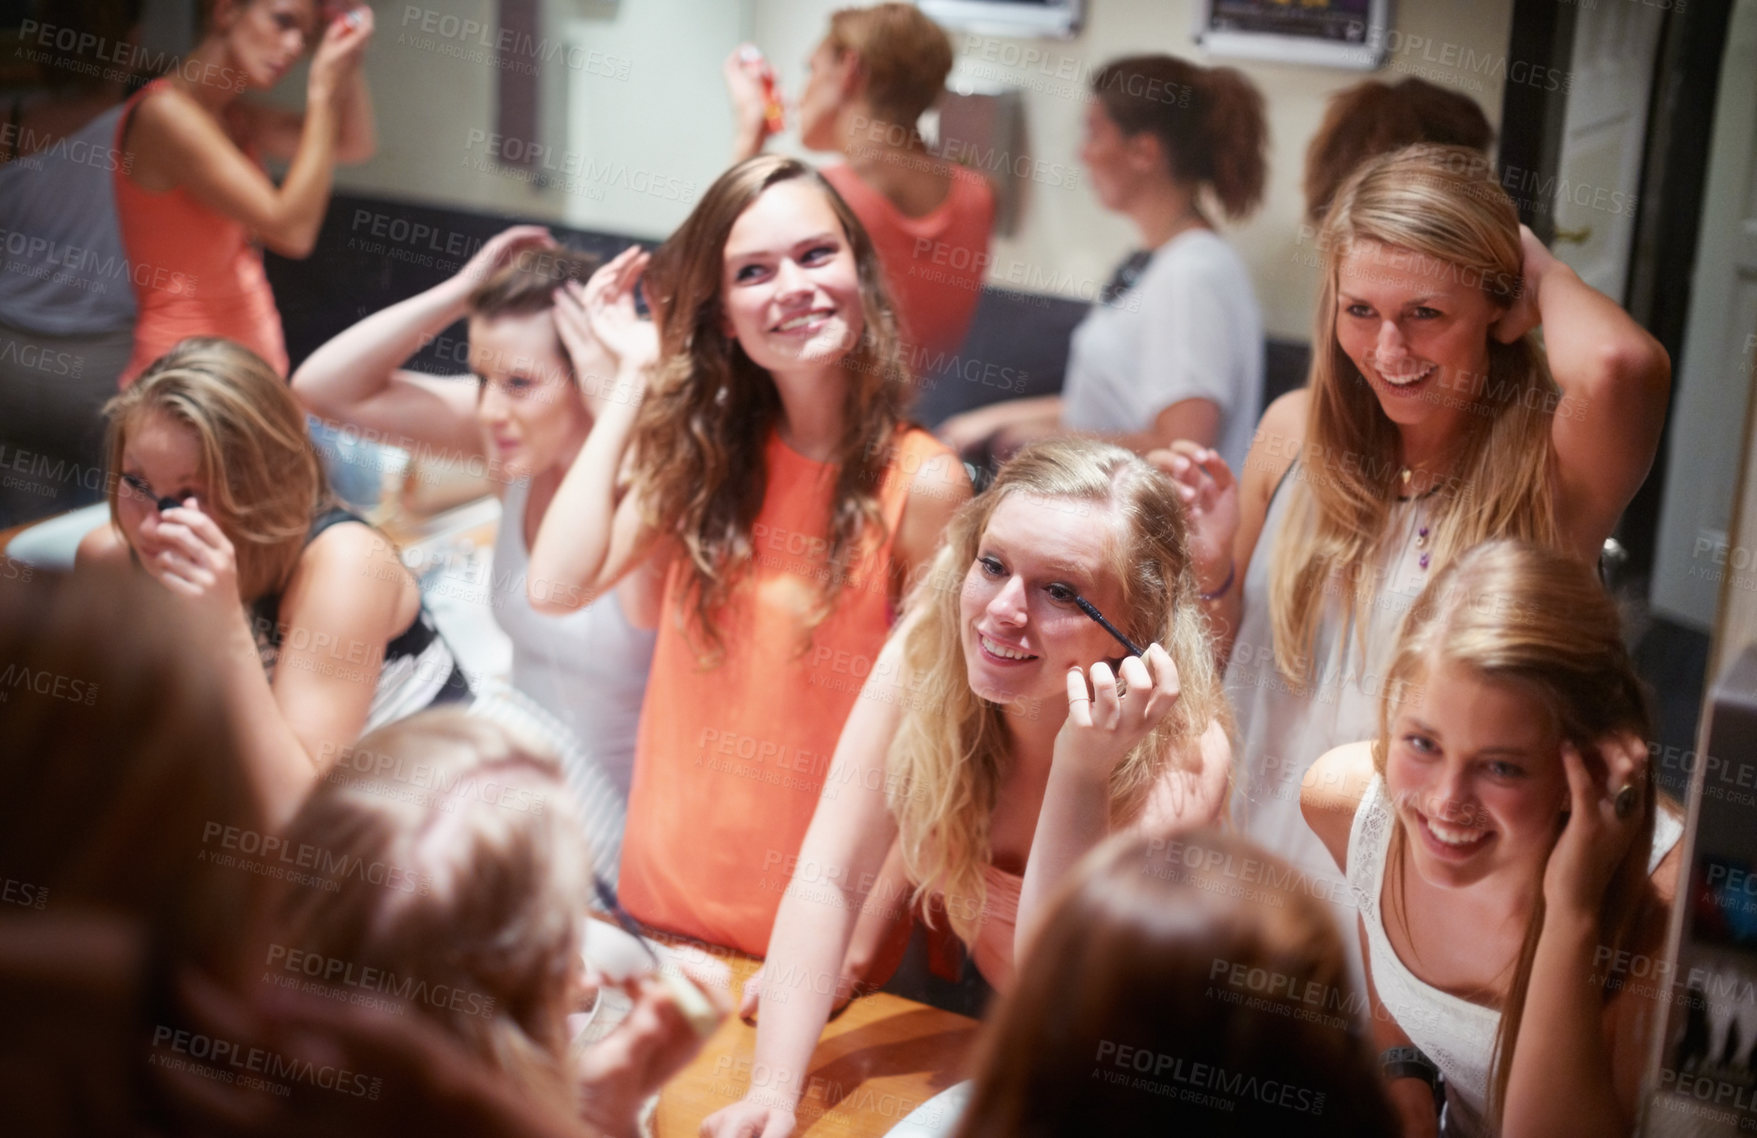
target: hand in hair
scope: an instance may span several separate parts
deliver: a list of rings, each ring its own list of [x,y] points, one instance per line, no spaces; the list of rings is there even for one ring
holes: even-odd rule
[[[1166,650],[1156,643],[1149,645],[1143,657],[1126,656],[1119,666],[1121,685],[1108,664],[1100,660],[1084,672],[1076,666],[1067,673],[1068,716],[1058,733],[1054,751],[1056,764],[1075,763],[1091,777],[1107,780],[1115,766],[1155,728],[1176,703],[1180,691],[1176,667]]]
[[[1491,333],[1500,343],[1514,343],[1542,323],[1539,308],[1539,286],[1544,275],[1557,260],[1528,227],[1522,224],[1520,228],[1523,253],[1522,264],[1522,278],[1519,299],[1491,327]]]
[[[575,367],[580,388],[595,416],[606,403],[637,403],[644,391],[645,374],[658,357],[658,337],[654,322],[640,318],[635,308],[635,291],[651,257],[634,245],[596,271],[584,287],[571,281],[556,294],[555,319],[563,344]],[[596,356],[607,358],[615,374],[608,376],[591,375],[588,362]]]
[[[514,260],[518,254],[528,249],[556,248],[556,243],[547,228],[534,225],[512,226],[488,239],[458,272],[457,277],[465,281],[473,288],[488,280],[497,271]]]
[[[1199,589],[1208,594],[1221,586],[1232,568],[1234,541],[1240,522],[1238,488],[1232,472],[1217,451],[1180,439],[1167,449],[1151,451],[1144,457],[1173,479],[1186,512],[1189,552]]]
[[[148,512],[140,528],[144,541],[168,546],[142,561],[145,569],[171,592],[212,607],[221,616],[235,611],[240,602],[235,548],[216,523],[201,510],[192,497],[180,506],[161,512]]]
[[[1595,922],[1616,868],[1625,855],[1648,810],[1647,747],[1633,732],[1624,731],[1595,740],[1592,756],[1584,756],[1570,740],[1561,744],[1561,756],[1569,787],[1569,815],[1547,864],[1543,884],[1547,923],[1552,918],[1577,918]],[[1628,794],[1624,816],[1618,817],[1617,797],[1627,787]]]

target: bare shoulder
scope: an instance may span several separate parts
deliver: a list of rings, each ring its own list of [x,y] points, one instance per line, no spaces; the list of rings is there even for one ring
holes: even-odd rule
[[[1301,787],[1301,807],[1307,823],[1328,849],[1339,867],[1345,868],[1349,834],[1360,803],[1376,774],[1370,741],[1362,741],[1334,748],[1319,758],[1307,772]]]
[[[1297,456],[1305,434],[1310,398],[1308,390],[1301,388],[1284,394],[1271,403],[1260,419],[1242,471],[1237,472],[1241,504],[1248,514],[1265,515],[1275,489]]]
[[[83,536],[76,549],[75,562],[76,569],[98,568],[107,569],[127,566],[129,558],[127,544],[112,523],[107,520]]]
[[[419,601],[418,586],[401,561],[395,546],[382,533],[365,524],[345,523],[330,526],[306,547],[285,592],[283,615],[292,622],[297,614],[320,621],[333,620],[350,626],[350,634],[382,634],[388,640],[408,624]]]
[[[954,451],[937,444],[932,447],[912,448],[912,469],[903,468],[910,484],[899,520],[895,544],[896,554],[910,571],[931,559],[951,517],[972,495],[972,487],[967,473]]]

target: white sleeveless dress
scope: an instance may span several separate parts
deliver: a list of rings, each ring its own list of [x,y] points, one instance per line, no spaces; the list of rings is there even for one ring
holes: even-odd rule
[[[490,598],[494,619],[512,644],[511,686],[522,699],[501,693],[490,712],[494,718],[509,717],[535,729],[561,756],[564,772],[598,856],[599,872],[609,880],[615,880],[615,857],[604,858],[605,847],[619,854],[637,730],[656,633],[631,626],[614,591],[573,613],[558,616],[537,612],[525,593],[530,555],[522,534],[529,484],[518,480],[507,486],[493,552]]]
[[[1432,574],[1422,561],[1433,543],[1420,531],[1430,523],[1430,498],[1394,502],[1387,524],[1392,537],[1379,564],[1371,569],[1378,575],[1373,604],[1355,619],[1365,621],[1365,655],[1353,626],[1343,627],[1334,593],[1319,620],[1312,675],[1305,693],[1298,692],[1276,666],[1269,599],[1270,567],[1278,540],[1300,540],[1301,535],[1284,533],[1294,496],[1308,494],[1307,467],[1296,459],[1275,490],[1259,541],[1245,576],[1240,627],[1225,676],[1225,688],[1237,721],[1230,817],[1239,831],[1289,862],[1302,873],[1299,888],[1331,903],[1357,985],[1364,981],[1353,907],[1346,884],[1324,845],[1307,826],[1300,807],[1301,784],[1308,767],[1333,747],[1377,737],[1385,672],[1404,616]]]

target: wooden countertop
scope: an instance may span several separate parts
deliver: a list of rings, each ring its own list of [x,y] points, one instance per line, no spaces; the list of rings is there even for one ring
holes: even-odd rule
[[[799,1135],[851,1137],[883,1136],[919,1106],[963,1078],[979,1025],[975,1020],[885,993],[878,993],[855,1000],[842,1015],[830,1023],[813,1056],[807,1091],[797,1111]],[[656,1131],[659,1138],[696,1138],[702,1119],[744,1096],[752,1078],[756,1029],[731,1016],[688,1068],[667,1084],[660,1098]],[[733,970],[735,996],[758,962],[739,955],[726,961]]]

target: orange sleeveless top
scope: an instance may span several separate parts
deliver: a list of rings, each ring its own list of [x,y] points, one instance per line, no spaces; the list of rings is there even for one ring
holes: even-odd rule
[[[252,244],[249,229],[241,222],[213,211],[180,187],[158,194],[137,187],[123,168],[131,163],[118,163],[114,178],[117,216],[138,306],[133,351],[119,383],[126,388],[148,365],[186,336],[222,336],[253,350],[284,377],[289,364],[281,323],[259,249]],[[124,151],[124,136],[135,110],[146,99],[165,89],[164,79],[150,83],[135,95],[118,122],[116,148]]]
[[[628,911],[646,924],[758,956],[766,954],[771,927],[820,793],[837,793],[824,785],[839,733],[890,627],[890,550],[913,477],[923,463],[957,461],[927,432],[911,428],[901,435],[879,495],[886,531],[883,541],[871,535],[833,611],[807,636],[808,620],[821,594],[836,466],[806,459],[772,434],[766,446],[767,491],[752,533],[756,558],[718,616],[724,652],[717,665],[701,665],[681,558],[670,567],[638,737],[619,879],[620,896]]]

